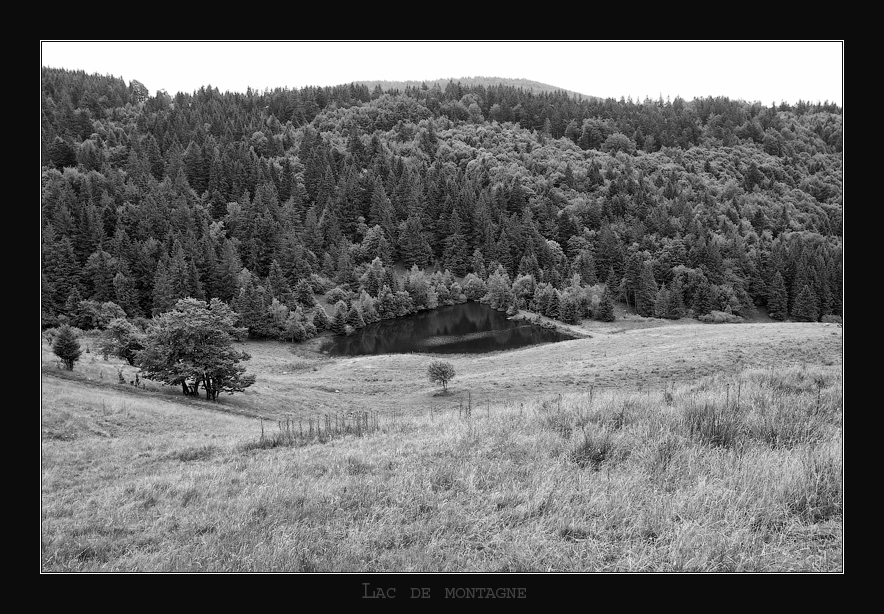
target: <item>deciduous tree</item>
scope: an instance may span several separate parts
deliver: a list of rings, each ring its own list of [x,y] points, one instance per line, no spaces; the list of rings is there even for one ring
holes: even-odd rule
[[[443,387],[443,391],[447,392],[447,383],[455,377],[455,370],[452,364],[444,361],[436,360],[428,365],[427,374],[431,383],[440,383]]]
[[[201,384],[208,400],[216,400],[221,392],[233,393],[243,391],[255,382],[255,376],[247,373],[241,362],[251,359],[249,354],[234,348],[234,341],[245,337],[246,329],[234,327],[238,315],[218,299],[212,299],[210,303],[191,298],[178,300],[173,310],[154,317],[145,335],[145,348],[137,353],[136,362],[141,368],[143,377],[169,385],[181,385],[183,393],[196,395]]]

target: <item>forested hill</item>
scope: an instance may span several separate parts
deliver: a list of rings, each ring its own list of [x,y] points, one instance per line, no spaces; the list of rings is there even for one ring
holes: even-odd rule
[[[375,93],[390,93],[399,94],[409,88],[418,89],[427,89],[435,87],[445,89],[451,84],[458,83],[465,87],[474,88],[480,87],[489,88],[494,88],[499,86],[517,88],[535,94],[564,92],[578,99],[591,98],[585,94],[563,89],[552,85],[526,79],[516,79],[496,77],[465,77],[457,79],[440,79],[425,81],[363,81],[357,82],[373,90],[378,87],[380,91]]]
[[[550,298],[600,286],[641,313],[674,316],[721,310],[741,314],[764,305],[773,317],[812,320],[842,312],[842,109],[830,104],[761,105],[723,98],[629,101],[578,99],[563,92],[536,94],[519,87],[450,84],[406,88],[394,96],[358,84],[226,94],[206,86],[193,94],[149,95],[142,83],[106,76],[43,68],[41,113],[43,273],[41,295],[44,325],[75,314],[83,302],[115,302],[132,318],[169,310],[178,297],[221,298],[244,310],[246,303],[310,310],[309,290],[343,289],[376,297],[382,282],[365,271],[397,264],[483,277],[516,281],[508,302],[536,307],[526,288]],[[410,290],[384,272],[393,292]]]

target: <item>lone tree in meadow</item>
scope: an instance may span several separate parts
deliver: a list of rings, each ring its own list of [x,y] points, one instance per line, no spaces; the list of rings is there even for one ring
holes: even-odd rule
[[[441,383],[443,387],[443,392],[447,392],[447,383],[455,377],[455,371],[452,364],[444,361],[435,360],[428,365],[427,374],[431,383]]]
[[[82,351],[76,335],[68,325],[64,325],[59,330],[53,344],[53,351],[63,362],[68,370],[73,370],[74,364],[80,358]]]
[[[184,395],[196,395],[200,386],[204,388],[207,400],[216,400],[221,391],[230,394],[243,391],[255,382],[255,376],[246,374],[241,362],[249,360],[249,354],[236,350],[233,345],[233,340],[245,338],[246,329],[234,327],[239,315],[216,297],[209,303],[192,298],[178,300],[173,310],[154,317],[144,339],[144,349],[136,353],[136,364],[142,368],[142,377],[170,385],[181,385]]]

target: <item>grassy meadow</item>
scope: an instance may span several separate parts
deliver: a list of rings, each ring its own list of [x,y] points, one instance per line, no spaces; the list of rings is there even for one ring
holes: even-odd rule
[[[732,571],[843,571],[843,446],[842,327],[823,324],[780,324],[625,326],[617,322],[589,329],[590,338],[489,355],[447,356],[458,372],[446,396],[426,381],[427,354],[329,359],[308,346],[247,342],[258,382],[246,392],[211,403],[189,399],[149,381],[143,390],[117,383],[121,362],[85,353],[72,375],[58,371],[44,339],[41,416],[41,555],[43,571],[299,571],[303,572]],[[314,438],[300,435],[309,420],[372,411],[369,431]],[[281,437],[279,419],[299,423],[297,437]]]

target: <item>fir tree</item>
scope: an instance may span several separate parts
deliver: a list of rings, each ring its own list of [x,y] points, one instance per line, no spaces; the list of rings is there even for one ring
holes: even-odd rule
[[[668,318],[668,310],[670,299],[670,293],[664,283],[658,291],[654,305],[654,316],[660,318]]]
[[[325,309],[321,306],[316,306],[312,320],[313,324],[318,331],[330,330],[329,329],[331,322]]]
[[[294,296],[298,303],[306,307],[313,307],[315,304],[315,299],[313,293],[313,289],[307,279],[302,279],[297,282],[294,291]]]
[[[346,330],[348,311],[346,303],[343,301],[338,301],[335,307],[335,312],[328,330],[340,335],[346,334]]]
[[[654,316],[655,312],[655,304],[657,299],[658,289],[653,273],[653,269],[650,263],[645,263],[642,267],[639,283],[636,295],[636,308],[639,314],[646,317]]]
[[[412,213],[406,221],[404,229],[400,238],[400,250],[404,264],[408,267],[416,264],[421,268],[426,268],[432,255],[432,252],[426,238],[423,236],[421,219],[418,214]]]
[[[171,280],[165,260],[161,260],[157,266],[153,287],[152,300],[152,314],[155,316],[170,310],[175,306],[175,298]]]
[[[795,320],[807,322],[816,322],[819,318],[819,302],[817,297],[809,285],[804,285],[798,294],[793,305],[792,316]]]
[[[555,319],[559,319],[561,312],[561,299],[558,291],[553,288],[549,297],[544,314],[548,317]]]
[[[695,291],[692,306],[695,316],[698,316],[708,314],[712,308],[712,290],[710,285],[706,279],[704,278],[697,287]]]
[[[288,303],[291,299],[291,290],[279,264],[275,259],[271,263],[267,282],[272,297],[279,299],[282,303]]]
[[[664,317],[671,319],[679,319],[683,317],[685,313],[685,309],[683,295],[683,290],[680,282],[677,277],[668,290],[668,300],[666,306],[666,314]]]
[[[69,293],[62,310],[62,313],[71,319],[75,318],[80,308],[79,306],[81,301],[83,300],[77,287],[75,285]]]
[[[346,323],[355,329],[363,328],[366,324],[360,311],[354,303],[350,308],[350,309],[347,315]]]
[[[59,330],[59,332],[54,341],[53,346],[53,351],[62,361],[68,370],[73,370],[75,362],[78,361],[82,353],[81,347],[73,330],[67,325],[63,325]]]
[[[444,249],[443,260],[446,268],[450,269],[459,277],[466,275],[469,267],[469,249],[459,216],[456,209],[449,225],[451,230],[448,236],[444,241]]]
[[[474,273],[483,281],[487,279],[487,274],[485,260],[481,250],[477,248],[473,253],[471,266]]]
[[[788,297],[786,287],[782,275],[777,270],[770,284],[767,298],[768,312],[771,318],[779,320],[784,320],[788,314],[787,308],[788,302]]]
[[[115,302],[123,308],[128,316],[133,317],[141,315],[141,312],[136,290],[130,278],[125,275],[120,270],[113,279],[115,294]]]
[[[560,304],[561,314],[561,321],[569,324],[573,324],[579,322],[579,308],[577,303],[571,294],[567,294],[562,297]]]
[[[381,319],[388,319],[396,317],[396,304],[395,297],[389,286],[385,284],[379,290],[375,304],[377,312]]]
[[[611,294],[612,301],[618,291],[620,284],[621,279],[617,276],[613,267],[610,267],[606,278],[605,283],[607,289]]]
[[[606,286],[600,299],[599,305],[595,314],[597,319],[604,322],[611,322],[615,320],[614,310],[614,306],[611,293]]]

